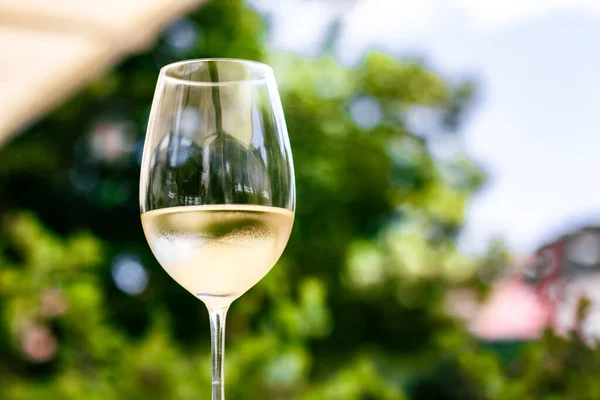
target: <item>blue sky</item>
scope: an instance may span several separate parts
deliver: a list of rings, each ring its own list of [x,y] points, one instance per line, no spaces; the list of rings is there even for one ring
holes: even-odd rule
[[[395,53],[422,56],[435,69],[449,78],[475,76],[480,84],[480,95],[476,106],[463,129],[463,149],[484,165],[491,176],[489,184],[470,202],[466,226],[460,244],[465,251],[478,253],[484,250],[490,237],[500,235],[518,252],[527,253],[543,242],[582,224],[600,222],[600,133],[600,0],[359,0],[349,8],[350,1],[334,0],[328,2],[305,0],[253,0],[258,9],[272,14],[271,42],[278,48],[310,55],[317,49],[328,21],[337,13],[344,13],[344,24],[339,55],[344,64],[355,62],[366,48],[375,47]]]

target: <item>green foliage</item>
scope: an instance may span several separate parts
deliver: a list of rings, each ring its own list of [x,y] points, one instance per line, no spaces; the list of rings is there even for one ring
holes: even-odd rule
[[[265,51],[265,31],[259,16],[239,0],[214,1],[190,15],[186,21],[197,29],[198,39],[186,50],[171,46],[165,35],[151,51],[130,58],[0,151],[0,209],[13,211],[4,215],[0,259],[0,399],[210,399],[209,331],[204,306],[170,280],[152,258],[141,231],[137,201],[139,172],[134,145],[142,139],[159,66],[177,59],[220,56],[265,60],[274,66],[283,100],[295,160],[298,203],[294,231],[286,252],[271,274],[234,304],[228,317],[227,390],[229,398],[326,400],[379,399],[592,399],[600,396],[594,378],[597,357],[580,343],[549,337],[544,344],[531,344],[522,355],[508,362],[476,341],[444,313],[443,301],[449,288],[478,281],[476,263],[458,252],[454,244],[469,197],[484,181],[484,173],[463,153],[444,158],[434,157],[429,146],[440,140],[452,140],[474,92],[470,82],[452,85],[422,65],[378,53],[367,54],[360,66],[344,68],[328,55],[313,60]],[[123,254],[133,254],[147,266],[150,284],[142,294],[129,297],[112,284],[111,261]],[[104,159],[94,152],[94,132],[100,124],[109,122],[132,135],[134,146],[123,145],[121,158]],[[483,263],[492,269],[508,257],[504,249],[497,244]],[[413,112],[424,112],[433,123],[425,133],[409,122]],[[361,120],[360,103],[369,105],[368,117],[379,114],[381,118]],[[571,368],[574,364],[586,369],[579,375]],[[15,210],[33,209],[36,215]]]

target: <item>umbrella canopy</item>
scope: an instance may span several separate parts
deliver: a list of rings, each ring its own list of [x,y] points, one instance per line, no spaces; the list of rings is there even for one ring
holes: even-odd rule
[[[137,52],[152,43],[165,25],[200,4],[205,0],[1,0],[0,8],[0,145],[37,117],[42,115],[59,102],[65,99],[128,54]]]

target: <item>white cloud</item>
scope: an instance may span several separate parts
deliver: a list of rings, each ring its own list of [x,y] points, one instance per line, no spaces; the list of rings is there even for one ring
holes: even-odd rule
[[[365,37],[374,40],[392,40],[396,42],[410,40],[427,36],[438,26],[441,18],[439,11],[435,6],[434,2],[427,0],[416,1],[412,0],[364,0],[359,2],[345,18],[346,25],[350,26],[348,39],[354,43],[360,43]]]
[[[318,0],[249,0],[249,3],[261,12],[276,17],[270,20],[270,44],[276,48],[308,55],[317,55],[322,49],[323,39],[330,22],[336,17],[348,9],[350,3],[345,1],[338,1],[325,2]]]
[[[482,0],[454,0],[457,6],[462,9],[465,15],[478,30],[495,30],[518,22],[529,17],[533,17],[555,11],[567,10],[590,11],[600,12],[600,2],[597,0]]]

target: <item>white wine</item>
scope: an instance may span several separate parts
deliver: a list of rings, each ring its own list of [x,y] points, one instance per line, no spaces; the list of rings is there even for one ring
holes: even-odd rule
[[[291,210],[274,207],[247,205],[202,205],[174,207],[154,210],[142,214],[142,225],[152,251],[163,268],[182,286],[203,301],[221,301],[225,305],[240,296],[264,277],[279,259],[288,241],[293,224],[294,214]]]

